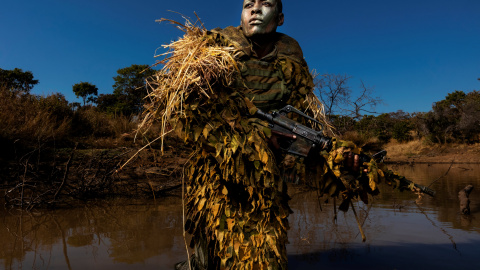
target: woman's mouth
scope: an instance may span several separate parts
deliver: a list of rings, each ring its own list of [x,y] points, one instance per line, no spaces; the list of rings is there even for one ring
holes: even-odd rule
[[[257,18],[252,18],[254,19],[250,19],[249,24],[252,25],[257,25],[263,23],[263,22],[262,20]]]

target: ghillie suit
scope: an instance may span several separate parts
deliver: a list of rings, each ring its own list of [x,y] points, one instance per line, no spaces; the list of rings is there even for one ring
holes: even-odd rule
[[[274,51],[260,60],[256,57],[240,28],[230,27],[208,31],[196,27],[188,22],[186,26],[179,24],[186,34],[183,38],[167,46],[172,50],[166,54],[165,66],[150,83],[151,89],[144,122],[147,126],[154,121],[160,121],[163,127],[161,135],[174,131],[195,149],[185,169],[188,184],[185,199],[187,221],[184,228],[192,235],[191,247],[195,248],[197,255],[192,262],[196,269],[287,269],[286,251],[289,209],[286,185],[281,178],[280,164],[284,163],[304,179],[314,179],[320,190],[332,196],[343,194],[344,199],[349,200],[360,193],[376,191],[376,184],[383,176],[373,160],[368,166],[370,184],[353,190],[340,180],[356,181],[346,177],[348,173],[342,167],[345,152],[361,152],[355,145],[335,140],[332,152],[315,155],[315,161],[297,162],[287,162],[292,158],[271,150],[268,144],[271,133],[267,123],[253,116],[257,107],[265,111],[277,109],[289,104],[326,123],[321,110],[321,104],[313,93],[313,82],[299,46],[295,40],[285,35],[277,33]]]

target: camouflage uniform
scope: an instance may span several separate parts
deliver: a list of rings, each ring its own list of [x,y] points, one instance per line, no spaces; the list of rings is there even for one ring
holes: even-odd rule
[[[237,80],[227,87],[218,83],[212,85],[214,95],[209,100],[192,94],[185,102],[184,115],[176,124],[176,131],[196,149],[186,169],[188,184],[186,196],[187,221],[185,227],[192,236],[191,247],[195,248],[196,257],[191,261],[197,269],[288,269],[286,252],[289,209],[286,185],[281,179],[279,165],[283,156],[274,154],[267,142],[272,133],[266,122],[252,116],[257,107],[265,111],[277,109],[289,104],[309,114],[305,101],[308,95],[313,95],[313,81],[299,45],[294,39],[279,33],[275,34],[275,48],[271,53],[261,59],[255,56],[250,43],[243,35],[241,28],[230,27],[206,32],[206,43],[237,48],[235,55],[240,70]],[[334,140],[334,149],[329,153],[318,153],[305,172],[305,166],[297,162],[292,163],[299,175],[313,179],[320,190],[332,196],[342,194],[347,203],[354,196],[376,192],[376,184],[382,176],[374,161],[368,164],[369,174],[362,176],[370,178],[370,185],[355,185],[359,180],[350,176],[342,167],[345,152],[361,153],[359,149],[351,143]]]
[[[280,108],[287,104],[303,109],[306,95],[312,94],[313,82],[299,46],[294,39],[279,33],[275,35],[275,50],[261,59],[257,58],[251,49],[251,44],[243,35],[241,28],[230,27],[209,31],[205,37],[208,43],[237,48],[236,58],[240,71],[235,82],[228,87],[218,84],[212,86],[216,95],[207,100],[192,95],[185,102],[185,116],[177,122],[176,129],[196,150],[186,169],[188,180],[186,199],[187,218],[186,229],[193,236],[191,246],[195,247],[197,255],[194,263],[198,269],[287,269],[286,249],[288,224],[287,218],[291,211],[288,205],[288,197],[285,183],[281,180],[276,158],[267,143],[270,132],[268,125],[250,114],[257,106],[266,111]]]

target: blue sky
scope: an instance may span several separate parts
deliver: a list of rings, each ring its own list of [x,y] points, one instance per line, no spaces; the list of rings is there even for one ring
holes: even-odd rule
[[[480,0],[370,0],[302,1],[284,0],[285,24],[277,30],[296,38],[301,45],[310,68],[320,73],[346,74],[353,77],[349,83],[354,91],[358,90],[362,80],[368,86],[374,88],[377,95],[386,103],[376,108],[378,112],[393,112],[399,110],[410,112],[429,111],[433,102],[444,99],[447,94],[456,90],[471,91],[480,89],[480,29]],[[111,93],[117,70],[134,64],[153,64],[155,51],[162,45],[178,38],[182,33],[167,23],[157,24],[155,19],[166,18],[182,21],[181,17],[173,11],[192,17],[197,13],[207,28],[224,27],[239,24],[242,1],[230,1],[207,0],[201,1],[185,0],[181,1],[147,0],[128,1],[124,0],[60,0],[22,0],[10,1],[2,0],[0,12],[0,68],[5,69],[21,68],[25,71],[32,71],[39,84],[33,89],[33,93],[46,95],[55,92],[63,93],[69,101],[76,101],[71,86],[81,81],[91,82],[98,87],[100,93]]]

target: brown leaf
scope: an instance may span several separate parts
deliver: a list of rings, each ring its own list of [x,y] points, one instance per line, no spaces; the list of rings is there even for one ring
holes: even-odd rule
[[[206,200],[206,198],[202,198],[199,202],[197,206],[198,211],[201,211],[203,208],[205,204]]]

